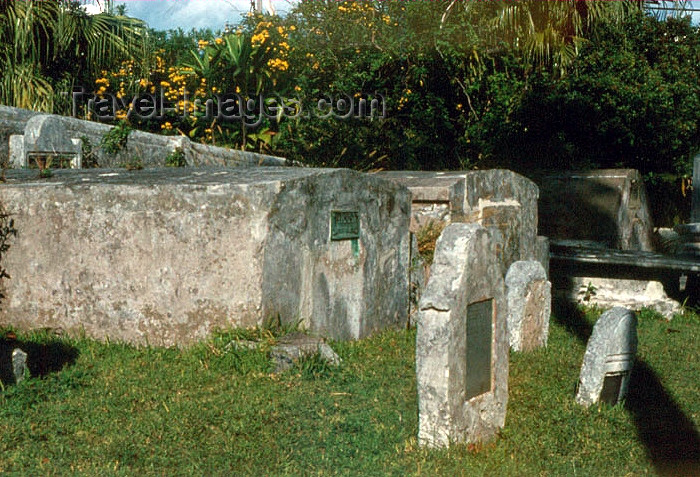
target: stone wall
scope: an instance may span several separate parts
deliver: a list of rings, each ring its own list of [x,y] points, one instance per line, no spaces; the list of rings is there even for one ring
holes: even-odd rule
[[[71,332],[85,331],[90,336],[161,345],[180,344],[203,338],[216,327],[261,325],[265,319],[278,319],[284,323],[295,323],[334,339],[358,338],[383,327],[405,325],[408,306],[409,215],[410,195],[407,189],[390,182],[348,170],[293,168],[215,169],[168,168],[137,171],[91,170],[59,170],[50,179],[38,180],[36,170],[9,170],[6,183],[0,184],[0,202],[13,216],[19,234],[4,257],[11,279],[5,279],[0,323],[28,327],[59,327]],[[331,214],[334,210],[356,212],[358,239],[331,240]]]

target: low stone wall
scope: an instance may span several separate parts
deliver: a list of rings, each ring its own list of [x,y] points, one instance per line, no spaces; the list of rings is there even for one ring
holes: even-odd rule
[[[6,183],[0,184],[0,203],[12,214],[19,233],[3,259],[11,279],[5,279],[0,322],[25,327],[59,327],[72,332],[84,330],[89,336],[163,345],[180,344],[203,338],[216,327],[261,325],[267,318],[289,324],[298,323],[316,333],[335,339],[359,338],[381,328],[406,324],[408,305],[409,218],[410,194],[403,186],[349,170],[297,168],[219,169],[168,168],[137,171],[92,170],[58,170],[51,179],[39,180],[35,170],[9,170]]]
[[[40,137],[45,124],[50,124],[48,135],[89,142],[94,157],[99,167],[106,168],[119,167],[138,158],[145,167],[165,167],[169,155],[177,149],[181,150],[188,165],[195,166],[225,166],[229,167],[262,166],[284,166],[289,164],[284,158],[194,143],[184,136],[165,136],[136,130],[130,131],[125,148],[114,154],[107,153],[100,145],[103,138],[113,127],[105,124],[68,117],[46,114],[0,105],[0,163],[9,163],[14,167],[23,167],[23,148],[10,148],[9,143],[20,144],[18,136]],[[52,118],[51,122],[41,121],[42,118]]]

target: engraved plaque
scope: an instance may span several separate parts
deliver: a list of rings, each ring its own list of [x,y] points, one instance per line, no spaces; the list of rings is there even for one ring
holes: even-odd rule
[[[359,213],[356,211],[331,211],[331,240],[336,241],[341,240],[359,239],[360,226]]]
[[[493,299],[470,304],[467,308],[466,331],[466,399],[472,398],[491,390],[492,360],[492,334],[493,312]]]
[[[626,374],[627,373],[619,373],[615,374],[606,374],[604,378],[603,385],[599,400],[610,405],[614,405],[617,404],[619,398],[622,382]]]

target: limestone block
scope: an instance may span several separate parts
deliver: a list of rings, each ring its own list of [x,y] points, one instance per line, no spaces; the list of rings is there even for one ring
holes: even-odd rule
[[[583,277],[573,276],[561,281],[557,286],[556,294],[572,302],[578,302],[605,307],[623,307],[636,310],[646,307],[654,309],[669,319],[681,311],[681,304],[667,295],[661,282],[652,280],[643,280],[591,277]]]
[[[631,311],[621,307],[615,307],[602,314],[594,326],[584,357],[576,397],[576,402],[587,407],[597,402],[606,402],[613,405],[626,397],[631,372],[633,367],[637,349],[637,320],[635,314]]]
[[[430,279],[420,302],[420,311],[417,322],[416,353],[416,364],[419,412],[419,444],[432,447],[447,446],[452,443],[485,441],[494,437],[498,429],[504,426],[508,396],[508,348],[503,278],[496,255],[495,244],[489,231],[480,225],[458,223],[447,226],[438,241]]]
[[[539,347],[546,346],[548,335],[551,310],[551,285],[541,264],[535,261],[517,261],[512,264],[506,275],[505,281],[508,310],[508,332],[511,349],[515,351],[529,351]]]

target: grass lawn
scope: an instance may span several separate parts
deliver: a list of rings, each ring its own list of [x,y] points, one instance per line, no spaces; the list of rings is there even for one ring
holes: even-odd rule
[[[271,365],[264,350],[236,350],[227,345],[235,338],[253,333],[271,343],[275,340],[268,331],[227,331],[188,349],[141,347],[54,336],[48,333],[20,334],[18,339],[39,359],[31,363],[34,377],[0,391],[0,471],[21,475],[396,475],[631,476],[700,471],[700,397],[697,392],[700,379],[700,317],[691,313],[668,322],[649,312],[639,314],[639,354],[629,398],[623,405],[582,408],[574,403],[573,395],[588,335],[598,313],[564,310],[553,320],[548,347],[528,354],[512,353],[507,423],[498,439],[483,446],[455,446],[447,450],[425,450],[417,447],[417,407],[414,362],[415,331],[389,331],[361,341],[331,344],[345,362],[335,370],[312,358],[280,376],[270,375]]]

